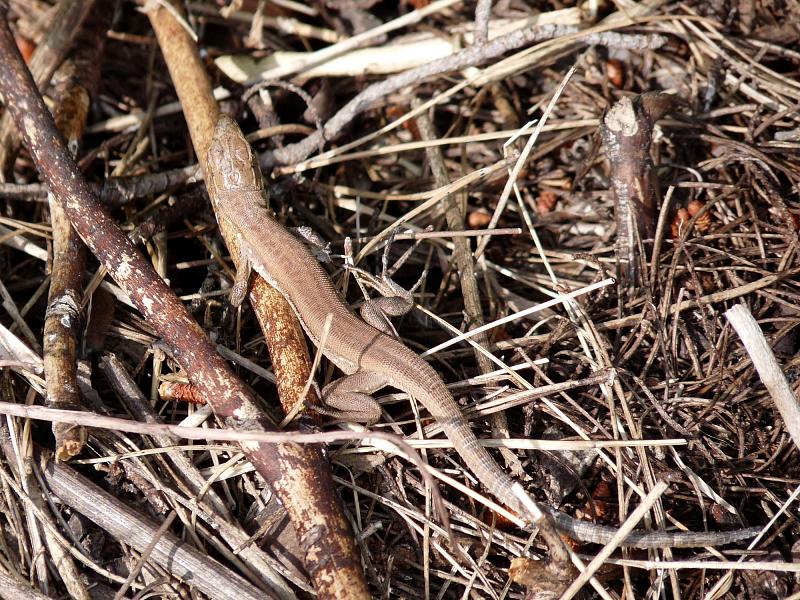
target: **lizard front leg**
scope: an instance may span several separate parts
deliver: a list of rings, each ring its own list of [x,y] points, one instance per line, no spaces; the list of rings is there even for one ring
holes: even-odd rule
[[[317,260],[322,263],[331,263],[331,244],[327,242],[315,231],[310,227],[304,226],[289,228],[289,230],[303,241],[309,248]]]
[[[359,371],[351,375],[344,376],[326,385],[322,392],[323,406],[313,408],[319,413],[330,416],[339,421],[345,421],[362,422],[372,426],[381,419],[381,408],[371,394],[386,386],[386,378],[378,373],[363,371]]]
[[[234,281],[231,289],[229,301],[233,307],[239,307],[243,302],[247,295],[252,274],[252,270],[250,262],[243,256],[236,273]]]
[[[393,232],[383,251],[381,276],[377,278],[356,269],[359,274],[366,275],[371,284],[381,295],[380,297],[366,300],[360,309],[360,314],[363,320],[377,329],[390,336],[399,338],[389,318],[402,316],[410,312],[414,304],[413,293],[422,283],[425,273],[420,278],[411,289],[407,290],[395,282],[392,278],[393,273],[403,265],[421,240],[416,240],[413,246],[406,251],[390,269],[388,265],[389,250],[395,238],[395,232]]]

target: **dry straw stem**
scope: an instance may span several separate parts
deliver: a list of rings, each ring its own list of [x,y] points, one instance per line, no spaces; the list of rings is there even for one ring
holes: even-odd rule
[[[800,450],[800,405],[759,326],[746,305],[738,304],[725,312],[726,317],[739,336],[751,360],[783,420],[786,428],[798,449]]]
[[[459,0],[438,0],[421,9],[413,11],[403,16],[343,40],[284,66],[278,67],[261,74],[260,80],[277,80],[306,69],[329,60],[352,49],[357,48],[373,38],[377,38],[395,30],[417,22],[430,15],[440,11],[461,1]]]
[[[487,21],[488,13],[479,4],[476,8],[476,19],[484,18],[480,25],[476,24],[476,33],[484,32],[483,40],[467,31],[461,37],[446,37],[439,31],[432,33],[417,33],[395,39],[383,46],[353,49],[345,52],[339,44],[312,53],[277,51],[262,58],[255,58],[245,55],[226,55],[215,59],[215,65],[232,80],[239,83],[276,80],[276,72],[295,69],[299,72],[296,79],[304,81],[318,77],[332,77],[371,75],[396,73],[425,65],[433,60],[444,59],[462,50],[463,46],[479,45],[516,30],[554,24],[576,26],[585,21],[586,15],[576,8],[557,10],[522,19],[504,19]],[[307,61],[317,58],[321,51],[332,56],[310,67],[300,67]],[[436,8],[434,2],[423,10]],[[396,23],[405,19],[406,15],[391,22]],[[364,32],[371,34],[381,27]],[[347,38],[348,46],[353,38]]]
[[[311,447],[281,446],[287,470],[281,479],[262,469],[268,465],[257,460],[253,463],[279,494],[289,514],[302,549],[304,564],[320,597],[353,598],[367,598],[368,594],[357,549],[349,524],[344,515],[332,481],[329,466],[319,449]],[[218,109],[197,46],[171,12],[160,6],[147,11],[182,105],[194,147],[203,171],[208,172],[206,157],[218,115]],[[282,406],[286,412],[296,405],[311,374],[308,353],[302,331],[292,308],[282,295],[259,277],[254,277],[249,298],[267,340],[271,355]],[[236,266],[242,266],[236,234],[222,221],[221,230]],[[212,204],[218,200],[212,195]]]
[[[327,121],[322,131],[317,131],[299,142],[261,155],[261,164],[265,167],[295,163],[304,159],[319,146],[321,142],[335,139],[355,117],[371,107],[382,98],[405,87],[417,84],[432,76],[481,64],[517,48],[539,41],[579,34],[577,40],[590,44],[594,43],[616,45],[624,47],[642,47],[645,36],[599,33],[590,33],[583,35],[576,27],[560,25],[546,25],[540,27],[524,28],[504,35],[479,46],[472,46],[457,53],[395,75],[368,87],[353,98]],[[656,43],[664,44],[663,38]]]
[[[257,588],[217,561],[184,542],[171,533],[160,531],[159,524],[140,514],[115,497],[66,466],[50,461],[43,471],[44,478],[51,491],[70,507],[84,515],[118,539],[123,540],[141,552],[150,548],[150,558],[174,576],[212,598],[235,600],[283,597]]]
[[[456,267],[463,297],[466,329],[471,330],[484,325],[483,316],[475,264],[470,248],[470,242],[465,237],[453,238],[453,251],[452,260]],[[444,200],[447,225],[452,231],[463,229],[466,217],[464,193],[447,195]],[[429,146],[424,150],[437,187],[444,187],[450,184],[449,176],[440,147]],[[508,423],[504,411],[490,416],[493,430],[493,437],[509,437]],[[426,141],[433,140],[438,137],[433,125],[425,112],[421,113],[416,120],[421,136]],[[481,373],[485,374],[492,371],[491,361],[481,352],[476,349],[474,353]],[[507,451],[502,454],[507,466],[513,465],[516,471],[522,471],[522,465],[513,453]],[[476,10],[476,21],[482,13],[487,20],[491,3],[480,2]],[[489,339],[484,333],[475,337],[475,343],[484,348],[488,347]],[[411,105],[417,107],[421,102],[416,99]]]
[[[666,42],[663,35],[648,36],[607,33],[610,29],[631,25],[634,19],[650,14],[663,0],[647,0],[611,14],[598,25],[583,31],[573,28],[561,28],[560,33],[573,32],[565,37],[550,40],[547,35],[541,36],[548,41],[525,49],[487,66],[479,73],[458,83],[445,93],[439,94],[419,107],[380,129],[333,149],[313,159],[300,163],[300,158],[281,156],[277,162],[286,166],[276,170],[280,173],[296,172],[314,166],[368,142],[395,129],[413,117],[417,112],[445,102],[458,91],[470,86],[478,86],[495,81],[500,81],[538,63],[543,63],[580,39],[587,44],[618,44],[624,47],[654,48]],[[481,46],[478,53],[474,47],[418,68],[401,73],[396,76],[370,86],[354,98],[333,117],[344,125],[368,106],[367,101],[373,101],[397,88],[422,82],[424,78],[459,67],[473,66],[496,55],[498,48],[512,49],[518,47],[521,34],[530,34],[532,28],[541,26],[552,35],[559,35],[549,25],[571,25],[578,18],[570,8],[566,15],[554,10],[548,20],[539,15],[521,25],[517,20],[500,29],[501,37]],[[306,150],[305,158],[320,143],[318,139],[312,144],[306,139],[291,146],[293,155]],[[262,155],[262,164],[269,166],[274,162],[270,153]],[[324,140],[330,140],[333,133],[326,128]]]
[[[51,597],[34,590],[30,584],[11,573],[7,571],[4,566],[0,566],[0,589],[5,600],[52,600]]]
[[[11,487],[19,498],[23,496],[31,500],[22,506],[25,519],[24,529],[20,528],[22,522],[8,519],[16,539],[27,539],[31,556],[30,577],[38,581],[38,585],[43,589],[47,589],[50,577],[47,560],[57,567],[59,576],[72,597],[78,600],[89,600],[89,593],[69,552],[69,547],[63,544],[57,532],[54,515],[47,508],[43,487],[34,473],[32,442],[29,429],[17,428],[15,423],[0,427],[0,445],[5,458],[5,466],[0,475],[4,480],[4,487],[8,492]],[[6,467],[11,475],[7,474]]]
[[[101,360],[99,366],[124,406],[136,421],[147,423],[157,423],[160,419],[141,392],[121,361],[112,354],[107,354]],[[202,493],[201,501],[210,505],[224,519],[230,520],[231,516],[225,504],[214,489],[205,487],[207,483],[187,455],[179,452],[170,452],[168,458],[173,464],[182,482],[177,487],[188,487],[191,493],[196,496]],[[155,443],[161,446],[172,446],[178,440],[173,436],[154,433],[153,438]]]
[[[610,558],[606,561],[610,565],[618,565],[651,571],[671,569],[676,570],[708,570],[735,571],[770,571],[790,573],[800,573],[800,564],[780,561],[752,561],[742,562],[699,560],[641,560]]]
[[[464,302],[464,308],[468,331],[480,328],[484,325],[473,257],[467,239],[457,237],[454,241],[455,250],[453,257],[459,276]],[[560,565],[564,572],[570,572],[572,568],[568,551],[550,519],[542,518],[539,522],[540,534],[550,548],[550,560]],[[449,184],[449,178],[440,149],[436,147],[428,147],[425,152],[437,186],[443,187]],[[447,224],[452,229],[463,228],[466,214],[459,196],[451,195],[445,198]],[[488,337],[483,333],[479,333],[474,336],[474,343],[484,351],[475,350],[475,357],[482,375],[492,371],[491,361],[483,349],[488,345]],[[490,415],[493,437],[510,437],[508,423],[504,412],[497,412]],[[424,112],[416,119],[423,139],[433,139],[437,136],[432,124]],[[519,473],[524,471],[522,464],[512,452],[506,450],[503,454],[506,465]],[[481,1],[476,10],[476,21],[480,20],[482,11],[484,19],[488,21],[488,15],[491,4]],[[418,106],[420,101],[416,101],[411,104]]]
[[[82,411],[68,411],[37,406],[0,402],[0,413],[25,418],[80,425],[146,435],[174,436],[187,439],[241,442],[245,445],[250,442],[271,445],[295,443],[300,444],[321,444],[341,441],[360,440],[382,440],[381,446],[385,449],[391,449],[417,465],[429,483],[433,483],[430,473],[434,470],[422,462],[412,446],[396,435],[378,431],[334,431],[314,433],[300,433],[293,431],[284,432],[251,430],[217,429],[210,430],[205,428],[157,423],[144,423]]]
[[[671,42],[657,51],[609,51],[625,65],[624,90],[605,79],[606,50],[582,46],[571,36],[509,52],[503,61],[427,79],[383,98],[342,132],[330,152],[278,172],[320,169],[294,184],[284,204],[288,218],[314,224],[332,238],[371,236],[432,196],[436,185],[424,168],[420,141],[408,143],[414,132],[403,126],[414,110],[393,121],[413,96],[429,99],[423,111],[433,108],[449,180],[490,168],[498,159],[498,140],[515,127],[494,92],[480,85],[510,72],[495,86],[510,99],[517,120],[538,116],[567,66],[578,57],[575,75],[521,177],[522,200],[528,210],[543,189],[559,197],[554,212],[533,218],[545,252],[533,255],[522,238],[494,238],[480,284],[486,322],[547,298],[554,287],[542,266],[549,263],[564,293],[605,278],[614,264],[608,165],[594,155],[596,120],[605,106],[648,89],[669,89],[688,102],[682,121],[662,121],[664,135],[652,144],[662,182],[675,190],[663,213],[668,226],[675,208],[693,199],[703,200],[715,223],[712,232],[689,231],[676,243],[665,243],[650,262],[652,284],[620,301],[613,286],[578,301],[611,362],[594,350],[581,352],[590,329],[564,318],[560,308],[504,326],[499,340],[487,348],[532,386],[517,393],[514,378],[503,370],[489,378],[469,378],[479,369],[466,342],[436,354],[437,368],[448,369],[479,426],[486,413],[513,405],[512,436],[553,427],[559,436],[576,432],[603,452],[603,479],[618,472],[632,482],[619,484],[621,519],[629,513],[624,503],[628,493],[644,494],[667,468],[676,476],[672,492],[661,499],[668,516],[693,530],[722,527],[727,507],[743,508],[751,523],[762,523],[787,493],[798,457],[783,429],[753,426],[780,420],[722,313],[736,302],[747,302],[788,376],[800,362],[782,358],[796,353],[797,198],[791,194],[798,185],[795,83],[790,76],[800,57],[788,44],[713,11],[707,2],[662,2],[656,15],[637,20],[635,31],[666,34]],[[481,597],[503,596],[500,560],[528,551],[522,531],[493,529],[474,517],[473,500],[459,490],[449,490],[464,537],[492,556],[478,566],[452,563],[435,551],[422,558],[395,553],[392,570],[380,558],[371,564],[392,589],[422,590],[427,572],[432,594],[452,595],[454,585]],[[381,546],[380,527],[389,522],[409,548],[425,534],[424,488],[410,468],[398,475],[383,470],[385,458],[359,445],[360,456],[341,456],[343,466],[382,463],[369,477],[341,484],[370,551]],[[727,579],[733,593],[756,585],[760,575],[701,561],[661,561],[629,562],[628,595],[644,595],[648,575],[632,569],[662,569],[650,579],[659,586],[672,580],[674,597],[698,597]],[[459,285],[444,240],[425,244],[433,266],[418,300],[452,327],[462,330]],[[463,194],[470,212],[492,207],[502,187],[503,166],[489,176],[445,190]],[[35,242],[28,249],[40,256],[46,231],[22,221],[40,208],[14,200],[8,203],[18,213],[0,223]],[[797,522],[783,514],[760,544],[760,552],[786,552],[798,533]],[[156,147],[142,168],[158,170],[183,166],[179,133]],[[690,446],[664,456],[648,448],[646,459],[624,447],[628,440],[686,437]],[[111,80],[98,110],[141,103],[141,94],[116,81],[115,69],[105,69]],[[421,346],[434,346],[452,336],[451,329],[405,321],[402,332]],[[435,16],[444,31],[459,32],[474,26],[473,2]],[[41,272],[42,264],[19,254],[21,269],[4,280],[13,298]],[[623,391],[609,399],[596,384],[555,388],[571,380],[587,382],[611,363]],[[404,396],[382,398],[397,431],[415,433]],[[381,77],[337,79],[334,101],[351,98]],[[443,221],[441,189],[440,201],[402,226],[417,229]],[[203,218],[191,212],[192,228],[175,233],[202,242],[210,228],[194,225]],[[128,323],[114,322],[111,341],[132,331],[140,345],[149,341]],[[193,270],[180,275],[194,277],[204,266],[205,250],[194,244]],[[513,205],[503,213],[504,226],[526,225]],[[539,452],[519,458],[529,475],[537,475]],[[300,108],[295,98],[277,98],[276,107],[283,115]],[[228,25],[216,23],[204,40],[213,44],[236,36],[217,35]],[[132,83],[152,74],[144,66],[124,71]],[[240,476],[230,486],[250,484],[240,473],[252,467],[237,463],[228,470]],[[162,119],[155,131],[180,132],[180,122]],[[395,491],[361,489],[401,479]],[[443,545],[437,527],[429,525],[431,548]],[[303,50],[304,39],[284,39],[286,49]],[[619,4],[630,15],[651,2]],[[19,310],[35,326],[42,310]],[[25,162],[19,161],[14,177],[30,177]],[[114,135],[110,130],[94,139],[106,147]],[[207,296],[209,312],[216,311],[217,290]],[[608,581],[614,593],[625,595],[624,583]],[[448,451],[429,451],[433,460],[443,460]],[[263,347],[257,342],[243,351],[251,356]],[[587,478],[585,497],[591,497],[594,478]],[[260,147],[274,149],[274,139],[261,139]],[[503,15],[504,7],[496,2],[492,17]],[[736,573],[732,579],[722,577],[718,567]],[[547,356],[551,362],[541,367],[534,359]],[[423,23],[408,30],[425,33]]]
[[[638,96],[634,98],[624,97],[607,110],[602,118],[600,131],[611,167],[611,178],[615,193],[616,243],[617,256],[623,276],[635,280],[644,275],[639,267],[646,259],[640,252],[644,240],[653,236],[658,189],[650,156],[650,148],[655,122],[665,115],[675,102],[675,97],[666,94],[652,93]]]
[[[84,317],[81,286],[85,264],[85,248],[58,202],[50,195],[49,206],[53,237],[53,254],[50,283],[43,335],[43,363],[47,389],[46,402],[49,407],[65,409],[77,409],[85,406],[78,379],[78,351],[82,337]],[[84,21],[69,57],[59,68],[56,74],[57,84],[54,95],[57,107],[55,116],[59,129],[66,136],[70,148],[75,152],[79,146],[91,101],[98,85],[100,62],[95,59],[103,50],[104,34],[110,24],[112,13],[111,1],[97,0],[98,10]],[[48,547],[50,557],[71,597],[82,600],[90,597],[87,587],[67,550],[59,544],[48,529],[43,534]],[[55,460],[67,460],[82,452],[87,436],[87,430],[81,426],[54,423],[52,428],[55,440]],[[15,446],[27,453],[26,460],[30,459],[31,445],[19,443]],[[32,497],[35,502],[41,502],[42,495],[36,492]],[[30,481],[29,490],[39,487],[37,482]],[[87,59],[90,52],[93,60]]]
[[[297,19],[284,16],[274,17],[265,16],[262,12],[259,16],[263,26],[275,29],[283,34],[313,39],[317,39],[327,43],[335,43],[341,40],[344,36],[330,29],[309,25]],[[193,14],[205,15],[209,17],[219,17],[220,10],[215,6],[197,2],[188,3]],[[225,20],[251,24],[256,16],[252,13],[245,11],[226,11],[224,16]]]
[[[142,451],[125,453],[127,457],[132,458],[150,453],[165,454],[165,458],[174,468],[166,470],[175,474],[175,488],[184,490],[188,488],[187,494],[191,500],[193,514],[197,514],[212,525],[224,542],[226,548],[241,548],[236,557],[249,567],[251,580],[256,580],[279,596],[290,597],[294,594],[281,576],[276,573],[270,558],[258,545],[245,543],[250,537],[231,516],[230,512],[214,489],[209,486],[209,480],[203,477],[185,450],[195,449],[191,447],[175,448],[181,438],[155,431],[149,435],[159,447]],[[100,360],[100,368],[124,405],[138,423],[159,423],[160,419],[141,392],[121,361],[109,353]],[[230,451],[235,448],[219,446],[217,450]],[[119,455],[118,460],[124,460],[125,456]]]

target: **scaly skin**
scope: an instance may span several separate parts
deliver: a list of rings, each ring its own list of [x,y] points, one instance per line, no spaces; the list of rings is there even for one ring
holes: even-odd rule
[[[215,166],[206,183],[217,200],[218,217],[229,221],[236,232],[241,254],[257,272],[289,301],[309,338],[319,347],[327,316],[333,316],[323,354],[349,376],[340,387],[347,391],[357,391],[370,394],[385,386],[398,388],[418,399],[438,423],[459,454],[476,477],[496,499],[521,515],[529,514],[512,488],[521,489],[500,467],[478,440],[440,377],[426,362],[400,342],[384,334],[356,317],[339,296],[329,276],[307,248],[275,220],[267,205],[262,179],[253,152],[234,120],[222,115],[217,123],[207,161]],[[729,532],[701,533],[634,532],[626,538],[624,545],[644,548],[712,546],[725,544],[753,536],[759,531],[755,528]],[[543,508],[554,520],[559,530],[581,541],[605,544],[617,530],[574,519],[553,509]]]

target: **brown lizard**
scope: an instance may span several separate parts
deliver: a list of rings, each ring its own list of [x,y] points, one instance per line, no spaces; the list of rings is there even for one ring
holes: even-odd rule
[[[347,375],[324,387],[323,398],[331,414],[345,415],[354,420],[373,422],[380,416],[380,408],[370,395],[387,385],[402,390],[420,401],[436,421],[475,476],[496,499],[527,518],[538,510],[550,515],[560,531],[584,542],[607,543],[615,533],[616,529],[578,520],[552,509],[541,507],[527,495],[522,486],[503,471],[476,437],[441,378],[425,361],[399,341],[355,316],[336,290],[329,276],[306,246],[276,220],[269,208],[261,174],[256,157],[235,121],[222,114],[217,123],[207,159],[211,167],[206,183],[217,202],[218,218],[228,221],[236,233],[241,255],[247,265],[237,278],[239,285],[234,286],[234,304],[243,299],[251,267],[288,300],[308,337],[319,348],[328,314],[333,318],[322,353]],[[642,548],[715,546],[729,543],[757,535],[759,528],[723,532],[632,532],[622,544]]]

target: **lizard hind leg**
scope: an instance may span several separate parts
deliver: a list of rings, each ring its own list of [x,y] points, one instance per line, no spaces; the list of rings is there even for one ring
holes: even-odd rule
[[[400,337],[390,320],[390,317],[402,316],[410,311],[413,306],[413,300],[400,296],[383,296],[377,298],[366,300],[361,306],[359,311],[362,318],[365,322],[387,335],[396,339]]]
[[[393,230],[383,252],[382,261],[382,270],[380,278],[370,277],[372,285],[382,295],[377,298],[367,300],[360,309],[360,313],[363,320],[377,329],[392,337],[398,338],[397,333],[390,321],[390,317],[402,316],[410,312],[414,304],[413,293],[422,284],[427,272],[423,271],[422,275],[409,291],[393,281],[392,276],[406,261],[422,240],[417,239],[413,245],[389,268],[389,251],[397,233]]]
[[[353,374],[342,377],[330,383],[323,388],[322,394],[323,406],[313,408],[322,414],[332,417],[338,421],[362,422],[368,425],[372,425],[379,421],[382,413],[380,405],[374,399],[371,394],[385,386],[386,378],[374,372],[359,371]]]
[[[404,316],[413,308],[414,302],[412,292],[407,290],[392,280],[384,274],[379,278],[357,267],[349,267],[350,270],[358,275],[358,280],[366,298],[359,310],[362,319],[367,323],[390,337],[398,338],[398,335],[391,322],[390,317]],[[381,295],[375,298],[369,298],[366,291],[361,283],[362,278],[368,282]]]

